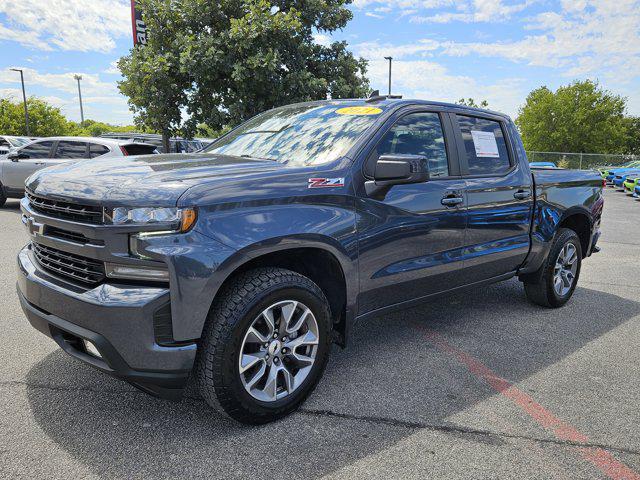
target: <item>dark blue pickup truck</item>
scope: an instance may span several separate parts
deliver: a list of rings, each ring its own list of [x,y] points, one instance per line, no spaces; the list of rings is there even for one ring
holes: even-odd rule
[[[53,339],[71,355],[157,396],[178,399],[192,374],[205,401],[243,423],[265,423],[291,412],[309,395],[324,371],[332,341],[345,346],[353,322],[451,293],[518,276],[530,301],[546,307],[560,307],[570,299],[577,284],[582,260],[595,251],[603,205],[602,180],[596,171],[530,170],[520,137],[511,119],[498,113],[442,103],[376,97],[366,100],[321,101],[281,107],[256,116],[216,141],[202,153],[88,160],[40,171],[28,179],[21,209],[32,241],[19,253],[18,293],[30,324]]]

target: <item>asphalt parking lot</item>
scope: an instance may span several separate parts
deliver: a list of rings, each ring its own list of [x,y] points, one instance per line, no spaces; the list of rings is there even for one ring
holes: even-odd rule
[[[640,479],[640,203],[608,189],[600,253],[585,261],[578,288],[571,302],[563,309],[549,310],[529,305],[519,282],[514,280],[357,325],[346,350],[335,347],[324,379],[300,412],[275,424],[259,427],[242,426],[212,413],[194,394],[177,404],[154,399],[67,356],[51,340],[32,329],[23,316],[15,292],[15,255],[28,238],[22,227],[16,200],[0,210],[0,318],[3,326],[0,354],[0,477],[7,478],[142,478],[200,477],[215,478],[615,478]]]

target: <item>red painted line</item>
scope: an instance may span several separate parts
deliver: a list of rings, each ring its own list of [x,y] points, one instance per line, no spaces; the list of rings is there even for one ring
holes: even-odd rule
[[[448,343],[441,335],[436,332],[420,327],[426,331],[426,338],[438,349],[453,356],[473,374],[483,380],[496,391],[510,400],[543,428],[551,432],[559,440],[585,443],[589,441],[588,437],[580,432],[575,428],[561,420],[526,393],[497,374],[472,356]],[[640,480],[640,475],[629,467],[617,460],[613,455],[601,448],[595,447],[578,447],[578,451],[584,459],[592,464],[608,477],[614,480]]]

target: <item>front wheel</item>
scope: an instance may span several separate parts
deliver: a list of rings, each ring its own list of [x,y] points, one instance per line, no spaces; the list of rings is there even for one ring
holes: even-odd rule
[[[556,308],[564,305],[571,297],[576,287],[580,272],[582,257],[582,250],[580,241],[576,233],[572,229],[561,228],[557,233],[550,250],[547,258],[533,279],[524,281],[525,292],[529,300],[533,303],[543,306]]]
[[[321,289],[308,278],[288,270],[276,268],[262,268],[243,273],[226,288],[212,309],[203,335],[196,367],[196,377],[201,395],[213,407],[244,423],[255,424],[267,423],[290,413],[302,403],[315,387],[322,375],[329,355],[331,319],[328,303]]]
[[[0,208],[3,207],[7,199],[6,195],[4,191],[4,188],[0,182]]]

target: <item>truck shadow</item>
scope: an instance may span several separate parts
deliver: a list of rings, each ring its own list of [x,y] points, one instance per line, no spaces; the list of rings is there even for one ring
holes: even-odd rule
[[[542,309],[527,304],[519,282],[511,281],[356,325],[348,350],[334,349],[325,377],[301,411],[275,424],[246,428],[212,412],[203,402],[193,395],[176,404],[154,399],[59,352],[52,353],[31,369],[27,377],[28,400],[38,426],[58,445],[102,477],[146,477],[271,478],[277,476],[297,478],[316,478],[387,448],[416,431],[401,422],[447,426],[453,416],[494,395],[451,358],[441,353],[426,340],[424,329],[435,331],[513,383],[530,378],[640,313],[640,304],[608,293],[579,287],[571,303],[561,310]]]

